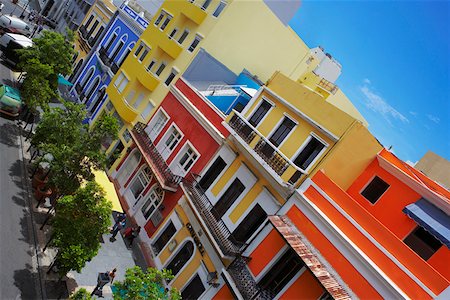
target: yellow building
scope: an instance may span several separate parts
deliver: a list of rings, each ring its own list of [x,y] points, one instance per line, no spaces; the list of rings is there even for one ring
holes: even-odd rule
[[[77,77],[77,75],[91,50],[97,41],[101,39],[102,35],[106,32],[106,28],[110,20],[117,8],[112,2],[112,0],[97,0],[91,7],[85,17],[76,33],[75,44],[75,48],[76,53],[73,60],[73,65],[74,67],[72,75],[69,77],[69,81]]]
[[[239,258],[249,242],[257,236],[266,224],[268,215],[275,215],[303,182],[320,170],[345,189],[349,186],[372,160],[382,147],[361,122],[323,99],[322,95],[301,83],[276,72],[251,100],[241,113],[234,111],[223,124],[231,132],[226,141],[204,169],[199,178],[193,182],[185,180],[181,185],[185,195],[179,199],[178,205],[164,221],[151,239],[156,245],[168,231],[168,223],[176,224],[161,253],[154,253],[157,268],[172,267],[167,261],[182,261],[183,268],[171,284],[186,294],[206,299],[240,299],[256,293],[261,289],[246,267],[246,260]],[[174,255],[185,252],[184,245],[190,240],[197,245],[187,259],[173,259]]]
[[[332,83],[340,73],[340,65],[333,60],[331,69],[322,48],[310,49],[291,28],[285,25],[263,0],[241,1],[197,0],[195,1],[165,1],[148,26],[132,51],[133,55],[129,55],[106,90],[110,103],[103,106],[109,112],[116,111],[126,124],[119,133],[121,146],[111,145],[109,151],[115,150],[116,146],[123,154],[131,143],[128,132],[137,121],[146,122],[167,94],[170,84],[186,71],[196,59],[202,50],[236,74],[240,73],[244,68],[263,82],[267,81],[273,73],[278,70],[293,80],[301,79],[306,72],[311,78],[304,82],[323,99],[339,107],[363,122],[365,120],[340,90]],[[321,72],[313,73],[324,63]],[[119,160],[111,167],[116,167]],[[323,78],[327,83],[320,82]]]

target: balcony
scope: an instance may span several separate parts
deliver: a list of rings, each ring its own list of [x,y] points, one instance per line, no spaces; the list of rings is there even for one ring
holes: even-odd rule
[[[213,206],[205,194],[197,184],[197,183],[191,174],[183,180],[182,187],[184,192],[188,199],[189,203],[196,213],[198,218],[204,222],[206,226],[205,230],[208,234],[210,239],[216,247],[218,246],[219,250],[226,256],[234,256],[238,255],[242,244],[239,245],[236,241],[232,240],[231,233],[224,223],[221,219],[216,219]]]
[[[183,0],[185,1],[168,1],[166,4],[168,10],[171,11],[181,11],[182,14],[187,18],[194,22],[195,24],[200,25],[205,19],[207,15],[208,14],[197,5],[191,2],[193,2],[194,1],[189,1]]]
[[[337,92],[338,88],[335,84],[323,78],[322,78],[318,84],[317,85],[317,86],[326,91],[332,94],[334,94]]]
[[[144,70],[141,71],[137,73],[137,78],[140,83],[146,88],[150,91],[154,91],[159,84],[159,79],[154,76],[151,72]]]
[[[163,32],[157,28],[154,27],[154,34],[155,38],[158,42],[158,47],[163,51],[169,55],[172,59],[176,59],[180,54],[182,52],[182,48],[180,44],[179,44],[173,39],[169,39],[165,32]]]
[[[231,130],[231,131],[240,143],[243,144],[252,155],[258,157],[263,165],[267,165],[270,169],[272,176],[282,180],[282,182],[291,185],[295,185],[301,177],[306,172],[297,166],[271,143],[271,142],[259,132],[242,116],[238,112],[233,111],[229,118],[227,123]]]
[[[136,109],[129,105],[119,92],[115,86],[111,84],[107,88],[107,93],[111,102],[114,106],[117,112],[124,121],[128,123],[132,123],[137,117],[139,113]]]
[[[81,35],[82,38],[87,41],[88,39],[88,32],[85,26],[83,25],[79,27],[79,31]]]
[[[144,123],[138,122],[134,127],[132,131],[132,136],[134,140],[138,146],[142,154],[146,159],[153,172],[157,178],[163,189],[174,192],[176,192],[181,181],[183,177],[173,174],[171,170],[164,159],[156,148],[156,147],[150,139],[144,129],[148,126]]]
[[[99,57],[101,61],[105,66],[109,68],[111,66],[110,59],[107,54],[106,49],[103,47],[102,46],[99,50]]]
[[[273,299],[275,296],[275,294],[269,290],[263,289],[257,284],[254,278],[248,269],[246,265],[246,260],[242,257],[237,257],[229,266],[227,269],[228,274],[230,274],[239,292],[244,299],[260,300],[265,299]]]

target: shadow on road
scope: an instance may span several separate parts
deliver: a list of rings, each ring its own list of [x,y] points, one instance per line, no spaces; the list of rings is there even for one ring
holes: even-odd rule
[[[13,147],[18,148],[19,146],[17,136],[18,135],[17,131],[17,127],[15,124],[11,123],[6,123],[0,126],[0,143],[1,143],[10,147]]]
[[[21,299],[32,299],[34,300],[38,298],[37,293],[35,289],[35,283],[38,278],[38,274],[32,270],[31,265],[27,264],[26,269],[18,270],[14,271],[14,284],[21,292]]]

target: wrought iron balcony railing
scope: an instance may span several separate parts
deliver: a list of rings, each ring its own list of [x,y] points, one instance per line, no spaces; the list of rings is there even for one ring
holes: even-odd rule
[[[246,265],[247,263],[243,257],[236,257],[236,259],[231,263],[227,269],[228,272],[231,276],[237,288],[244,299],[255,300],[272,299],[276,296],[271,290],[264,289],[257,284],[254,278],[248,269]]]
[[[109,67],[111,66],[110,59],[107,54],[106,49],[103,47],[102,46],[99,50],[99,57],[102,62],[105,66]]]
[[[235,241],[222,219],[214,217],[218,215],[215,211],[213,206],[205,194],[196,181],[193,175],[190,174],[184,178],[182,186],[190,201],[194,206],[196,210],[200,215],[201,218],[208,228],[207,228],[218,245],[223,254],[230,256],[234,256],[238,255],[243,244]]]
[[[178,175],[173,174],[171,170],[162,156],[145,131],[147,125],[143,123],[139,122],[134,126],[132,132],[132,136],[141,149],[143,155],[147,160],[150,166],[154,172],[160,183],[163,188],[172,191],[176,191],[183,177]]]
[[[291,184],[295,184],[300,178],[302,174],[307,173],[297,166],[280,151],[265,137],[260,133],[243,117],[235,111],[227,123],[231,128],[254,152],[257,155],[283,180]]]

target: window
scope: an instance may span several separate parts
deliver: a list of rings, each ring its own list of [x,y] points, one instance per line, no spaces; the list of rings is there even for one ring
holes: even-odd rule
[[[219,156],[209,168],[208,170],[203,176],[199,182],[198,185],[203,191],[206,191],[216,179],[226,166],[226,164],[224,160]]]
[[[135,52],[135,56],[137,57],[139,56],[138,60],[141,62],[145,59],[146,55],[149,53],[150,49],[145,43],[141,42],[140,43],[138,47]]]
[[[284,117],[283,121],[273,133],[269,139],[269,140],[274,146],[278,147],[284,140],[294,127],[295,127],[296,123],[289,118],[288,117]]]
[[[125,43],[124,39],[122,38],[119,42],[114,51],[110,59],[112,61],[114,61],[120,52]]]
[[[405,244],[407,245],[422,258],[427,261],[434,253],[440,249],[443,244],[437,239],[422,227],[417,226],[417,228],[404,239]]]
[[[126,51],[123,53],[121,58],[117,61],[117,65],[120,67],[125,60],[131,52],[132,47],[128,47]]]
[[[152,245],[156,256],[157,255],[158,255],[161,250],[165,247],[168,242],[173,236],[176,232],[177,231],[172,221],[169,221],[169,223],[161,234],[156,241],[155,241],[153,245]]]
[[[166,124],[168,120],[168,118],[166,114],[160,109],[156,113],[151,120],[146,128],[146,131],[149,137],[153,142],[157,136],[161,131]]]
[[[162,62],[156,71],[155,74],[158,76],[162,73],[166,66],[167,65],[163,62]]]
[[[162,30],[164,30],[167,26],[172,18],[171,16],[167,16],[165,20],[163,22],[160,28]]]
[[[301,151],[294,160],[294,164],[303,170],[306,170],[326,146],[316,138],[310,135],[310,139]],[[300,171],[296,171],[289,181],[289,182],[293,184],[297,182],[297,180],[301,177],[302,173]]]
[[[152,60],[147,67],[147,71],[151,72],[152,67],[156,64],[156,61],[154,60]]]
[[[187,37],[189,33],[190,32],[186,29],[185,29],[179,38],[178,41],[179,44],[182,44]]]
[[[92,41],[92,46],[95,45],[95,44],[100,36],[103,32],[104,30],[104,26],[101,26],[97,32],[93,40]]]
[[[118,35],[115,33],[114,32],[108,43],[105,49],[105,51],[108,51],[111,47]]]
[[[196,34],[195,38],[188,49],[189,52],[193,52],[198,45],[202,39],[202,37],[201,37],[197,35]]]
[[[265,116],[272,106],[270,103],[264,100],[263,99],[260,105],[252,115],[250,119],[249,118],[249,122],[253,127],[257,127],[257,126],[260,122],[264,116]]]
[[[124,133],[123,134],[123,138],[126,143],[128,143],[131,139],[132,138],[130,133],[128,129],[125,129]]]
[[[137,57],[140,53],[144,47],[144,44],[141,42],[136,50],[134,55]]]
[[[222,12],[226,6],[226,3],[222,1],[221,1],[216,8],[212,15],[215,17],[218,17]]]
[[[289,248],[277,261],[264,276],[259,282],[258,285],[264,289],[271,290],[275,295],[279,293],[286,285],[302,268],[305,265],[298,255],[293,249],[289,247]]]
[[[118,89],[118,90],[121,94],[125,88],[129,81],[127,77],[125,76],[123,72],[121,72],[114,82],[114,84]]]
[[[389,187],[389,184],[388,184],[379,177],[375,176],[371,182],[367,185],[361,193],[362,197],[363,196],[373,204],[375,204],[379,199],[385,192]]]
[[[137,175],[130,186],[130,190],[132,193],[135,199],[138,199],[141,194],[144,190],[152,177],[151,172],[148,166],[145,166]]]
[[[146,106],[144,110],[142,111],[141,116],[143,120],[147,120],[150,114],[154,107],[154,105],[149,101]]]
[[[169,39],[173,39],[173,37],[174,37],[178,30],[177,27],[176,29],[175,27],[169,35]]]
[[[91,14],[88,20],[85,25],[85,29],[87,29],[91,23],[93,19],[94,16],[92,15]]]
[[[218,220],[220,220],[225,213],[232,205],[242,193],[245,189],[245,187],[242,183],[238,178],[235,178],[233,182],[231,184],[223,194],[214,206],[214,210],[213,213],[214,217]]]
[[[184,154],[182,156],[178,163],[179,163],[180,167],[186,172],[187,172],[196,160],[198,157],[198,156],[194,151],[194,150],[189,147],[188,148]]]
[[[254,207],[247,215],[237,227],[230,236],[233,240],[233,242],[237,242],[238,244],[242,243],[243,245],[249,239],[258,228],[265,220],[267,216],[266,212],[265,212],[258,203]]]
[[[147,54],[148,54],[150,49],[147,47],[139,58],[139,61],[142,62],[145,58]]]
[[[161,12],[161,13],[155,21],[154,25],[158,26],[162,20],[165,15],[165,12]]]
[[[175,69],[172,68],[172,70],[168,77],[167,78],[165,82],[166,87],[167,86],[171,85],[170,84],[178,73]]]
[[[145,201],[141,209],[141,211],[145,219],[149,219],[153,213],[160,204],[164,196],[164,192],[163,191],[159,185],[155,184],[150,191],[149,191]]]
[[[132,103],[133,98],[134,100],[135,94],[135,90],[130,90],[130,91],[127,95],[125,99],[128,104]]]
[[[166,140],[164,144],[165,144],[166,148],[167,149],[171,151],[173,150],[181,139],[182,137],[181,133],[174,127],[172,127],[171,130],[171,132],[169,136]]]
[[[99,22],[97,19],[89,30],[87,34],[89,35],[87,36],[91,36],[91,35],[95,30],[99,23]]]
[[[183,246],[172,259],[166,267],[165,269],[171,271],[173,276],[176,276],[183,267],[189,260],[192,256],[194,252],[194,246],[192,242],[193,241],[187,241]]]
[[[133,104],[133,108],[138,109],[138,108],[142,102],[145,96],[145,94],[141,92],[134,103]]]
[[[211,4],[212,0],[205,0],[202,6],[200,7],[204,10],[206,10],[210,4]]]
[[[181,299],[190,300],[196,300],[200,298],[200,296],[204,293],[205,289],[205,287],[199,275],[197,274],[196,274],[186,287],[181,291]]]

